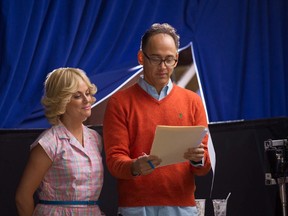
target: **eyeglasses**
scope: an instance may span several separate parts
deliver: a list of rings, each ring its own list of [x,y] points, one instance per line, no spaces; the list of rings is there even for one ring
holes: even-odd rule
[[[142,51],[144,55],[149,61],[151,65],[157,66],[162,64],[163,61],[164,63],[167,67],[171,67],[175,66],[176,62],[177,64],[177,59],[176,59],[173,57],[168,57],[164,59],[157,57],[150,57],[143,51]]]

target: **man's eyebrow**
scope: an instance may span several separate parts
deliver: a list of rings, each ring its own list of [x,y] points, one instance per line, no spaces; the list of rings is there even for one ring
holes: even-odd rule
[[[157,54],[151,54],[150,58],[151,57],[157,57],[162,58],[162,56]],[[168,55],[163,58],[165,58],[169,57],[167,58],[172,57],[174,58],[175,56],[172,55]]]

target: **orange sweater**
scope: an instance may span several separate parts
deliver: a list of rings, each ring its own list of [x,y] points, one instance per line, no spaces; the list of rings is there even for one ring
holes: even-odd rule
[[[134,177],[131,173],[131,169],[132,159],[139,157],[144,152],[150,154],[151,145],[153,141],[156,125],[163,125],[184,126],[195,125],[202,125],[207,126],[206,116],[201,99],[198,95],[191,91],[179,87],[175,85],[170,93],[162,100],[158,101],[149,95],[137,84],[118,92],[111,97],[107,105],[103,126],[104,142],[107,166],[112,175],[118,179],[118,184],[119,206],[123,207],[146,206],[195,206],[195,201],[194,194],[195,188],[194,175],[205,175],[210,170],[211,166],[207,148],[207,134],[202,142],[206,145],[204,160],[206,165],[199,167],[193,167],[189,161],[173,165],[156,168],[153,173],[145,176]]]

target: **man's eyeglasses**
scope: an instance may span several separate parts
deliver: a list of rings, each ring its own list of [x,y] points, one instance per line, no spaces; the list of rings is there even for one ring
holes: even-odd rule
[[[177,64],[177,59],[176,59],[173,57],[168,57],[164,59],[157,57],[150,57],[143,51],[142,51],[144,55],[149,61],[151,65],[157,66],[162,64],[163,61],[164,63],[167,67],[171,67],[175,66],[176,62]]]

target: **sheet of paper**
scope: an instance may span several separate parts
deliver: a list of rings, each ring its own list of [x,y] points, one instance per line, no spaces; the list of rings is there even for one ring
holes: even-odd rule
[[[203,126],[166,126],[158,125],[156,128],[154,139],[150,155],[155,155],[162,159],[160,166],[163,166],[183,162],[187,160],[182,157],[187,150],[187,149],[193,147],[197,147],[201,142],[208,130]]]

